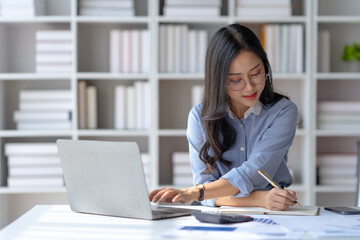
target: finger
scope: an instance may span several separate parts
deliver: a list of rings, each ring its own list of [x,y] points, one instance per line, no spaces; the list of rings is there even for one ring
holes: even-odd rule
[[[296,196],[293,195],[289,190],[281,189],[276,189],[278,190],[274,193],[288,199],[292,201],[293,201],[297,200]]]
[[[289,197],[291,196],[289,192],[288,194],[286,190],[279,189],[271,192],[273,193],[270,196],[271,203],[272,202],[276,202],[280,204],[284,204],[288,206],[285,207],[292,205],[294,205],[293,200],[292,201]],[[284,208],[282,205],[281,208]]]
[[[297,200],[296,192],[292,190],[286,190],[289,191],[296,199]]]
[[[177,193],[177,191],[172,189],[169,189],[165,191],[162,195],[159,200],[161,202],[171,202],[173,198]]]
[[[173,197],[172,201],[173,203],[177,202],[181,202],[182,198],[180,197],[182,197],[181,193],[179,193]]]
[[[155,196],[153,197],[152,201],[154,202],[158,202],[159,200],[166,191],[168,189],[165,188],[157,192]]]
[[[157,189],[152,191],[149,195],[149,198],[151,202],[152,200],[157,193],[162,190],[166,188],[160,188],[162,189]]]

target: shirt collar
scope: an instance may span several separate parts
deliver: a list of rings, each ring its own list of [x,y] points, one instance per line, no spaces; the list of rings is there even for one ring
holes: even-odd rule
[[[249,115],[250,117],[251,113],[256,114],[254,115],[259,115],[261,112],[263,105],[259,100],[254,106],[252,106],[245,112],[244,116],[245,120]],[[234,120],[236,116],[232,111],[231,112],[230,106],[227,111],[229,115],[230,118]]]

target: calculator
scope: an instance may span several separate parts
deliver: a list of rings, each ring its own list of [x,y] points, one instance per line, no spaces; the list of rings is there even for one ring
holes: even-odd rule
[[[195,217],[195,218],[201,222],[207,223],[222,224],[236,223],[252,221],[254,219],[253,218],[249,216],[241,215],[235,214],[237,215],[225,214],[219,214],[212,212],[194,212],[196,211],[190,213]]]

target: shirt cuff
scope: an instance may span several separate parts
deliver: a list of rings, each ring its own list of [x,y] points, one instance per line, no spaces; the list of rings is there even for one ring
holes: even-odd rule
[[[201,201],[201,203],[203,206],[214,207],[215,207],[215,199],[209,199]]]
[[[249,195],[254,189],[253,184],[250,180],[249,178],[245,177],[239,178],[239,176],[245,176],[247,175],[243,172],[238,172],[240,171],[236,168],[234,168],[220,178],[223,178],[229,181],[232,185],[240,190],[240,192],[232,196],[235,197],[245,197]]]

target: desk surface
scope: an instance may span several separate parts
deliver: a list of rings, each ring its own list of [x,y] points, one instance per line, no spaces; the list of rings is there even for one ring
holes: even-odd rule
[[[196,225],[200,224],[194,217],[190,216],[161,220],[152,221],[95,215],[89,214],[83,214],[72,212],[68,205],[38,205],[18,219],[0,231],[0,239],[5,240],[5,239],[30,240],[35,239],[39,240],[44,239],[139,239],[164,239],[163,233],[172,229],[177,229],[183,226]],[[360,215],[345,216],[329,212],[321,209],[320,216],[268,216],[281,224],[287,222],[296,221],[301,218],[301,222],[309,224],[307,228],[312,228],[314,225],[321,224],[322,221],[327,224],[332,218],[334,223],[350,225],[359,227],[357,238],[359,240],[360,232]],[[307,231],[303,231],[299,239],[314,239],[313,235],[309,235]],[[196,233],[192,239],[199,239]],[[233,235],[233,237],[239,239],[239,234]],[[239,224],[225,226],[237,227]],[[257,217],[268,217],[261,215],[257,215]]]

